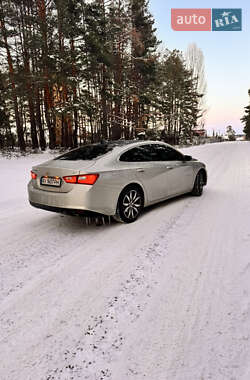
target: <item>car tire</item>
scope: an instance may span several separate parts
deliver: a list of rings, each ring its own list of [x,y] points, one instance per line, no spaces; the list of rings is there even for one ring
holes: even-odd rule
[[[193,189],[191,193],[194,196],[201,196],[203,193],[204,179],[203,174],[200,170],[196,176]]]
[[[119,222],[127,223],[131,223],[135,221],[139,216],[143,210],[144,198],[142,190],[138,187],[133,185],[124,189],[121,193],[118,200],[116,215],[114,217],[115,220]]]

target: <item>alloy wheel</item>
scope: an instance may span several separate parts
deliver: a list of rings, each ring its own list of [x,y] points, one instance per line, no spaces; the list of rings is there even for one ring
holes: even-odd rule
[[[134,189],[131,189],[124,195],[122,203],[123,208],[123,212],[126,218],[130,219],[134,219],[138,216],[141,209],[142,203],[142,198],[138,191]]]

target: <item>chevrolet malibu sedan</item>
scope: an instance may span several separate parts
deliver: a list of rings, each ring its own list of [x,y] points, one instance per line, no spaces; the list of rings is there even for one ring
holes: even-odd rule
[[[161,201],[186,193],[190,193],[196,196],[202,196],[203,187],[207,182],[207,174],[205,165],[190,156],[185,155],[164,142],[148,141],[120,141],[106,142],[82,146],[32,168],[30,181],[28,185],[29,201],[32,206],[51,211],[73,214],[94,215],[98,214],[112,216],[118,221],[129,223],[134,222],[142,212],[143,208]]]

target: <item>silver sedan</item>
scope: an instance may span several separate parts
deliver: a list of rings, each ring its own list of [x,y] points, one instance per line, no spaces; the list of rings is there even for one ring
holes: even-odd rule
[[[112,216],[119,221],[130,223],[137,219],[143,208],[158,202],[186,193],[190,193],[196,196],[202,195],[203,187],[207,182],[207,174],[205,165],[190,156],[184,155],[166,143],[153,141],[126,141],[117,141],[86,145],[68,152],[44,163],[33,167],[31,173],[31,179],[28,185],[29,201],[32,206],[46,210],[73,214],[78,213],[85,215],[98,214]]]

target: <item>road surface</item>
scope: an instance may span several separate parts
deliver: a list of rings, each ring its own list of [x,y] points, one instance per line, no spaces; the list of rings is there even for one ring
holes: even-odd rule
[[[182,151],[206,162],[208,170],[208,184],[202,197],[184,196],[147,209],[136,223],[129,225],[113,223],[99,227],[84,224],[81,218],[62,216],[30,207],[27,201],[26,186],[31,166],[47,159],[48,153],[9,160],[0,158],[1,184],[0,199],[0,380],[49,380],[54,379],[127,380],[250,380],[250,142],[237,142],[192,147]]]

